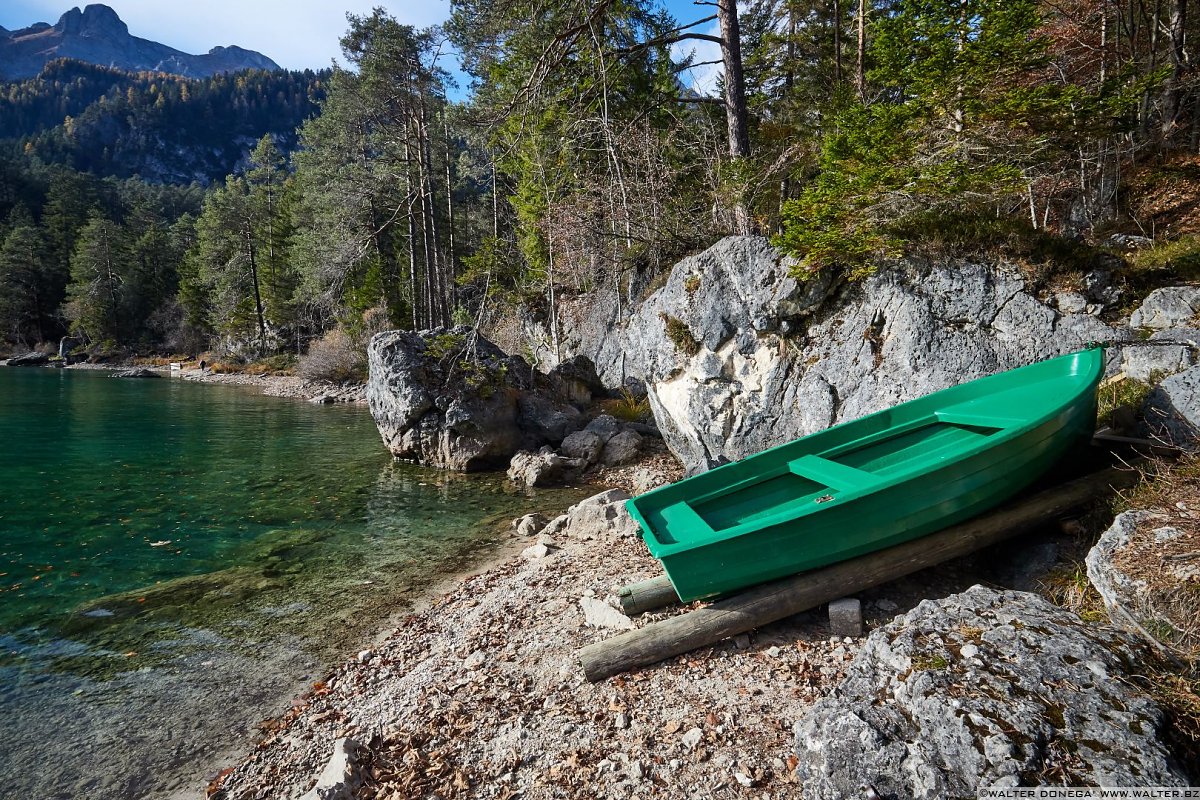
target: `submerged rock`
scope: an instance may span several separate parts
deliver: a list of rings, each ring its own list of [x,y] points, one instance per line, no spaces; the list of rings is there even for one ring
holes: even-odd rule
[[[1123,634],[1083,624],[1076,616],[1035,595],[976,587],[939,601],[926,601],[903,617],[872,633],[833,695],[818,702],[796,728],[797,779],[809,799],[860,797],[867,785],[880,796],[930,800],[947,797],[975,797],[979,790],[1043,783],[1118,786],[1185,786],[1188,781],[1173,763],[1157,733],[1165,723],[1164,713],[1133,681],[1141,655],[1140,645]]]
[[[161,378],[160,372],[145,368],[129,368],[116,371],[111,374],[111,377],[118,378]]]

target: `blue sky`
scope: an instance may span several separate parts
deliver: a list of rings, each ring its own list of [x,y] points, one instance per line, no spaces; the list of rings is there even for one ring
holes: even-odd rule
[[[368,14],[374,6],[382,6],[401,22],[421,27],[443,21],[449,13],[449,0],[248,0],[193,0],[185,3],[162,0],[105,0],[125,21],[133,35],[153,40],[190,53],[203,53],[215,46],[235,44],[262,52],[287,69],[324,68],[340,56],[338,40],[346,29],[345,13]],[[38,22],[54,23],[70,7],[69,0],[0,0],[0,25],[12,30]],[[714,13],[710,5],[696,6],[691,0],[661,0],[678,19],[691,21]],[[680,55],[696,47],[698,61],[707,61],[717,57],[715,44],[695,42],[675,48]],[[710,87],[718,71],[711,67],[697,69],[691,79],[698,90]],[[709,32],[715,29],[715,22],[699,30]]]

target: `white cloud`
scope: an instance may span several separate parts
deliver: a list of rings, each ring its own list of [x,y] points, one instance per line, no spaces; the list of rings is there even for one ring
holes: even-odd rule
[[[383,6],[400,22],[420,27],[443,22],[449,15],[449,0],[345,0],[330,2],[323,0],[194,0],[185,3],[162,0],[105,0],[127,24],[132,35],[157,41],[188,53],[203,53],[215,46],[234,44],[264,53],[285,68],[295,69],[328,67],[334,58],[342,60],[338,40],[346,31],[346,11],[367,16],[375,6]],[[23,27],[38,21],[53,23],[70,7],[70,0],[0,0],[0,24],[11,29]]]
[[[682,62],[690,54],[694,63],[701,64],[683,72],[680,77],[683,82],[699,94],[709,96],[718,95],[718,80],[723,74],[723,66],[720,62],[722,55],[720,44],[704,40],[686,40],[675,44],[671,47],[671,56],[677,62]],[[720,30],[718,23],[714,22],[706,29],[701,29],[700,32],[712,36],[719,36]]]

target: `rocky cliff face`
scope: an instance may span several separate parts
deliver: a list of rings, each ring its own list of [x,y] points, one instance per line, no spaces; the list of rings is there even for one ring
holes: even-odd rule
[[[518,356],[510,356],[467,327],[419,332],[389,331],[375,335],[368,347],[369,376],[366,400],[386,446],[395,457],[431,466],[464,471],[504,469],[515,452],[558,443],[583,425],[580,412],[566,400],[578,386],[556,374],[536,379],[528,364]]]
[[[622,321],[608,301],[594,302],[584,314],[567,315],[563,342],[590,356],[610,385],[630,376],[646,381],[656,418],[670,448],[692,473],[961,382],[1082,348],[1089,342],[1128,338],[1129,333],[1111,328],[1092,315],[1100,306],[1081,296],[1073,314],[1058,310],[1035,297],[1017,272],[972,262],[936,264],[907,261],[885,265],[862,283],[836,286],[826,277],[803,282],[788,275],[790,263],[760,237],[730,237],[675,265],[666,282]]]
[[[24,29],[0,32],[0,79],[19,80],[36,76],[47,62],[57,58],[71,58],[90,63],[132,71],[159,71],[191,77],[204,77],[251,68],[276,71],[280,67],[263,54],[238,47],[217,47],[203,55],[191,55],[159,43],[130,35],[128,28],[112,8],[94,3],[82,9],[74,8],[62,15],[56,24],[38,23]]]

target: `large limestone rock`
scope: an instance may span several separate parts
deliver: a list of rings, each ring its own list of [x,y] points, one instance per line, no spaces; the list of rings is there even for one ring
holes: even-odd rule
[[[1139,509],[1124,512],[1117,516],[1086,556],[1087,577],[1101,597],[1112,622],[1157,647],[1185,642],[1190,638],[1200,601],[1193,588],[1200,577],[1200,560],[1196,556],[1195,536],[1175,526],[1170,515],[1159,511]],[[1137,574],[1139,569],[1152,571],[1152,575]]]
[[[1144,411],[1145,423],[1153,436],[1185,448],[1195,448],[1200,442],[1200,365],[1166,378],[1152,391],[1146,402]]]
[[[931,800],[950,797],[975,797],[982,787],[1012,787],[1031,783],[1118,786],[1184,786],[1188,780],[1173,764],[1158,734],[1165,721],[1161,708],[1135,687],[1141,646],[1123,634],[1090,626],[1036,595],[976,587],[940,601],[926,601],[900,619],[872,633],[835,694],[820,701],[796,727],[797,779],[810,800],[868,796],[863,787],[872,787],[878,796]]]
[[[377,334],[368,345],[369,379],[367,389],[367,402],[386,446],[395,457],[433,466],[465,471],[507,468],[512,455],[519,449],[533,450],[546,443],[555,444],[577,426],[578,411],[537,396],[528,365],[521,358],[507,355],[488,340],[465,327],[421,332],[390,331]]]
[[[627,328],[625,351],[642,359],[654,414],[669,447],[692,473],[961,382],[1082,348],[1089,342],[1128,338],[1089,314],[1062,314],[1031,295],[1017,272],[968,262],[937,264],[902,262],[884,266],[866,280],[837,289],[824,277],[803,283],[788,275],[789,262],[760,237],[731,237],[676,265],[665,285],[642,304]]]
[[[1160,381],[1164,377],[1176,374],[1196,365],[1200,356],[1200,328],[1158,330],[1148,339],[1149,343],[1137,342],[1122,348],[1122,370],[1128,377],[1147,383]]]
[[[1138,308],[1132,313],[1129,325],[1133,328],[1149,328],[1158,330],[1185,326],[1200,310],[1200,287],[1186,286],[1159,288],[1150,293]]]

